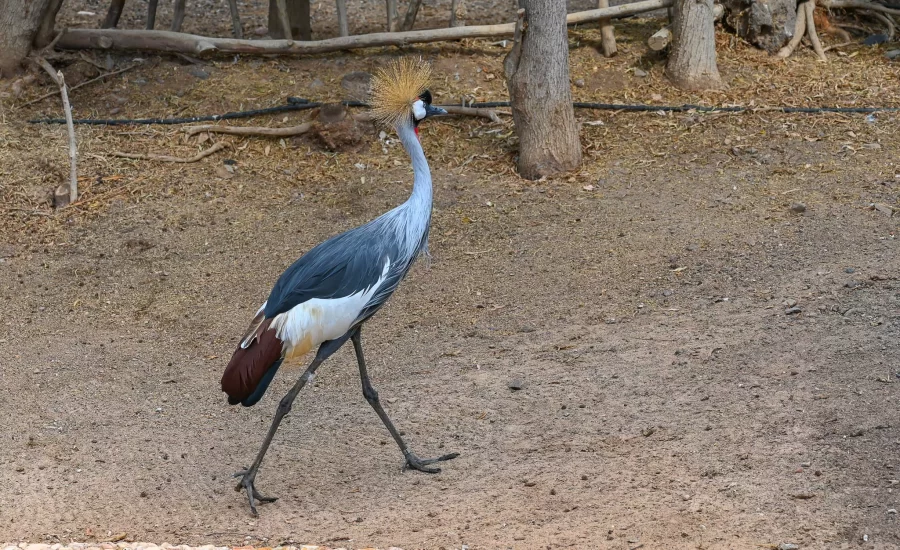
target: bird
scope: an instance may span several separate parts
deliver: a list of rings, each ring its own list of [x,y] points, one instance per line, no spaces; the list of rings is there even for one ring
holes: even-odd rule
[[[447,114],[445,109],[432,105],[432,94],[427,87],[432,67],[421,58],[402,57],[377,71],[371,82],[370,107],[374,120],[394,129],[410,159],[414,176],[411,194],[406,201],[369,222],[332,237],[310,249],[285,270],[276,281],[267,299],[257,311],[234,352],[221,378],[221,387],[230,405],[252,406],[260,401],[283,362],[296,360],[317,347],[316,356],[290,390],[280,401],[268,432],[251,466],[233,474],[240,480],[235,489],[246,492],[252,516],[258,516],[256,503],[274,502],[277,498],[264,496],[257,491],[255,481],[262,462],[280,423],[305,385],[311,381],[320,365],[350,339],[353,345],[361,379],[363,396],[379,417],[399,447],[405,459],[404,468],[430,473],[440,472],[440,468],[431,465],[456,458],[459,453],[449,453],[436,458],[422,459],[412,452],[382,406],[368,374],[361,341],[362,325],[387,302],[420,254],[426,254],[432,209],[432,178],[419,135],[419,123],[428,118]]]

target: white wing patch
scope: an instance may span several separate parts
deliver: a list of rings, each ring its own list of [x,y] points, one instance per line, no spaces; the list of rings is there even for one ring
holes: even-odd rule
[[[338,338],[347,332],[358,316],[386,279],[391,265],[390,257],[386,259],[380,278],[372,285],[346,297],[331,299],[312,298],[275,317],[271,325],[276,331],[277,337],[283,341],[283,351],[287,357],[305,353],[323,342]]]

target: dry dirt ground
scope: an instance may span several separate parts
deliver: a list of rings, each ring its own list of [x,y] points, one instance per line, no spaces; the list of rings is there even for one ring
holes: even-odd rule
[[[27,124],[28,117],[60,114],[56,98],[22,109],[18,105],[51,89],[40,80],[20,100],[4,99],[0,141],[0,358],[0,402],[5,420],[0,436],[0,541],[101,541],[123,532],[129,539],[192,544],[322,544],[347,547],[460,548],[757,549],[788,542],[812,549],[900,547],[900,348],[900,256],[897,243],[900,176],[897,115],[674,114],[579,111],[585,157],[582,170],[562,178],[529,183],[514,174],[515,139],[511,122],[450,118],[428,122],[422,138],[434,172],[435,200],[430,265],[420,261],[387,307],[366,325],[364,339],[375,382],[389,412],[420,456],[459,451],[439,476],[400,471],[401,455],[362,396],[351,350],[342,350],[325,365],[282,425],[258,478],[260,491],[282,497],[253,519],[229,475],[252,461],[278,401],[301,371],[283,370],[262,402],[251,409],[228,407],[218,380],[241,332],[281,271],[310,246],[404,201],[412,180],[401,148],[363,127],[357,145],[331,153],[317,139],[222,138],[231,148],[197,163],[180,165],[113,157],[113,150],[190,156],[211,143],[185,139],[178,126],[78,127],[83,201],[53,212],[47,195],[68,173],[63,127]],[[897,105],[897,69],[876,49],[851,49],[820,66],[806,49],[788,62],[775,62],[721,34],[719,53],[727,91],[696,96],[673,91],[662,75],[663,62],[641,44],[659,23],[637,21],[620,26],[622,55],[609,61],[596,54],[597,28],[572,32],[573,96],[583,101],[781,105]],[[145,55],[145,66],[72,92],[76,116],[131,117],[205,114],[282,104],[286,95],[339,100],[343,74],[378,67],[400,52],[385,50],[299,59],[214,59],[203,65]],[[504,99],[501,47],[477,41],[403,50],[433,60],[438,101]],[[237,121],[256,125],[293,125],[311,115],[302,112]],[[72,74],[91,71],[77,58],[56,62]],[[124,67],[135,55],[111,59]]]

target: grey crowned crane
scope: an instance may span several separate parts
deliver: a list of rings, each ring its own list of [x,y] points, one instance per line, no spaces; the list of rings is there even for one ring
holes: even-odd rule
[[[435,474],[441,470],[428,465],[456,458],[458,453],[447,454],[433,459],[421,459],[410,450],[379,402],[379,397],[368,376],[361,343],[361,325],[385,304],[409,270],[420,252],[426,251],[432,208],[432,182],[429,167],[418,135],[418,125],[426,118],[447,113],[442,109],[431,105],[432,96],[426,88],[431,68],[424,61],[404,58],[380,71],[373,80],[371,98],[372,112],[377,120],[394,128],[411,159],[414,175],[413,190],[407,201],[370,222],[333,237],[314,247],[295,262],[280,276],[265,303],[260,307],[225,370],[220,384],[230,404],[254,405],[259,401],[284,361],[299,358],[318,346],[315,358],[280,402],[267,435],[251,467],[234,474],[241,479],[235,490],[246,490],[252,514],[257,515],[256,502],[271,502],[277,499],[261,495],[255,488],[255,479],[267,450],[283,417],[290,411],[294,400],[322,363],[349,339],[353,344],[361,378],[363,395],[385,425],[405,457],[404,467]]]

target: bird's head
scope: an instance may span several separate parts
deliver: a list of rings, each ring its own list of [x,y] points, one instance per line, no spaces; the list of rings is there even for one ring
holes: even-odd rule
[[[412,127],[418,135],[418,125],[428,117],[445,114],[445,110],[432,105],[432,93],[426,88],[431,72],[431,66],[420,58],[401,58],[378,71],[372,82],[370,103],[374,117],[384,124],[398,129],[402,126],[407,128]]]
[[[418,127],[419,123],[429,117],[448,114],[446,110],[432,105],[432,95],[430,91],[425,89],[412,104],[412,123],[416,133],[418,136]]]

